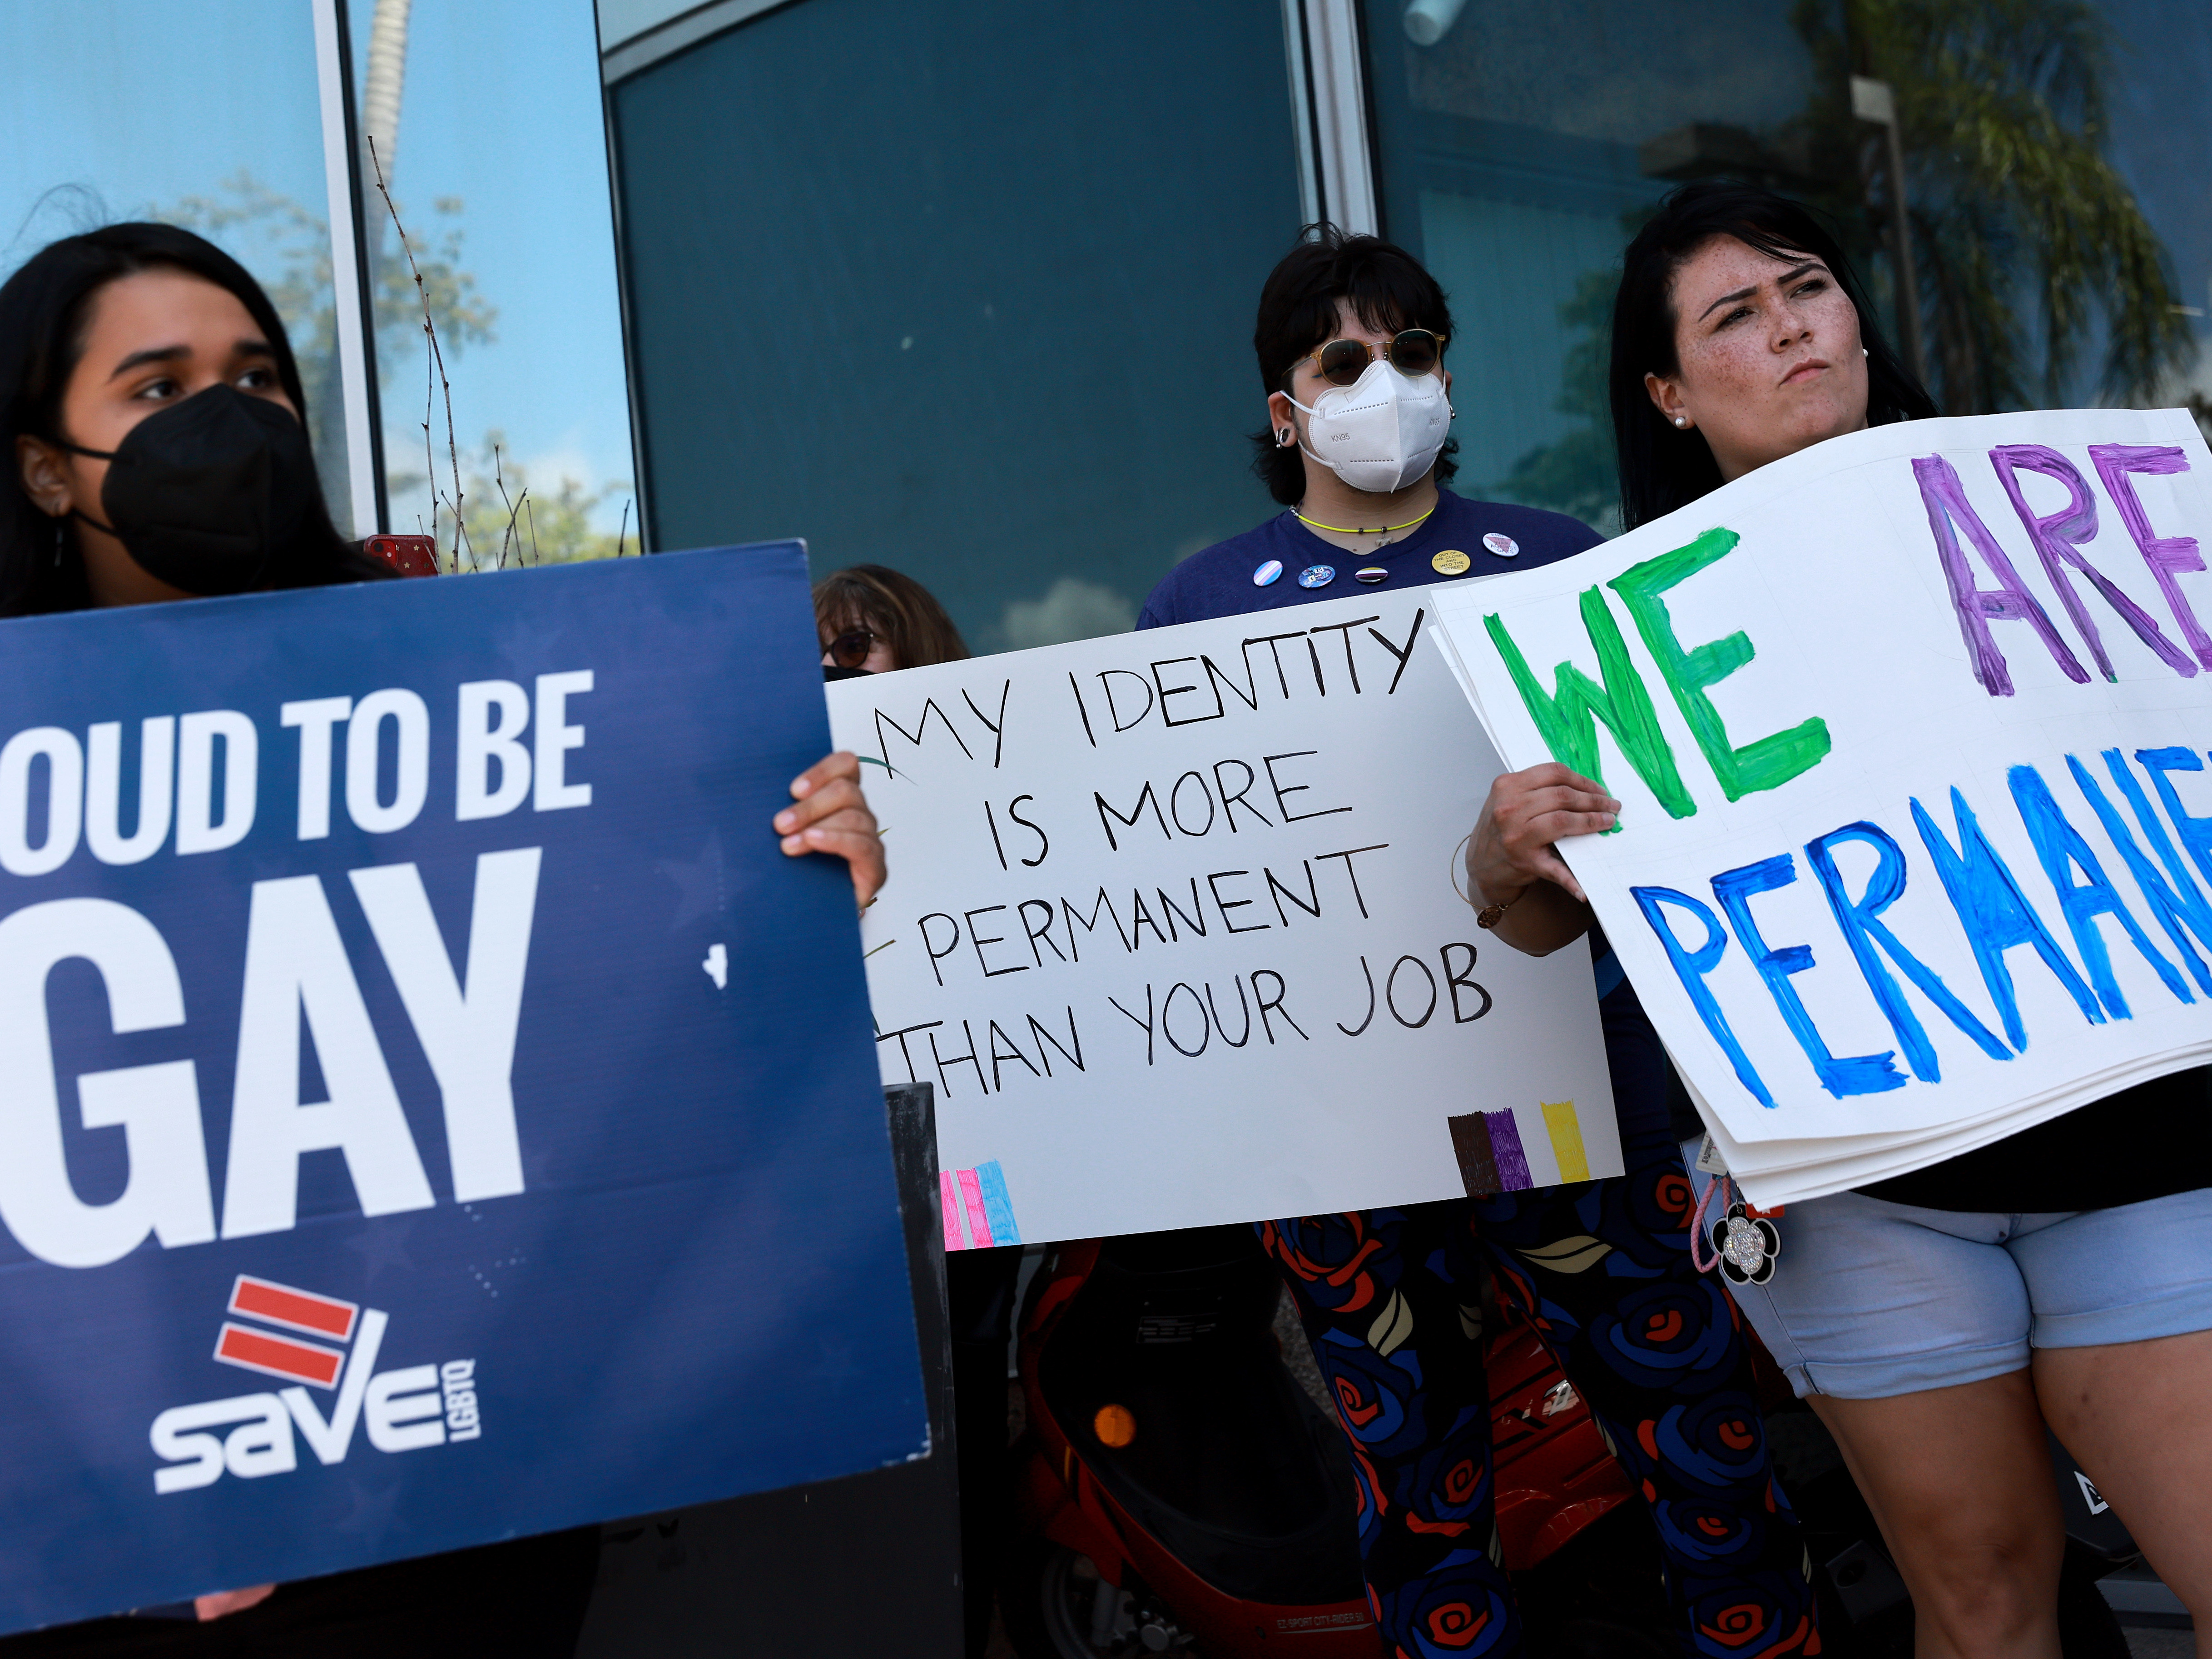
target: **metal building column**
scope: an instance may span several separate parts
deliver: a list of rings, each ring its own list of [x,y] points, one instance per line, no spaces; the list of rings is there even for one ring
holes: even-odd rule
[[[1380,234],[1381,223],[1362,52],[1362,28],[1358,0],[1303,0],[1303,53],[1309,91],[1314,158],[1322,216],[1349,233]]]
[[[359,178],[358,143],[351,105],[352,93],[345,0],[314,0],[313,15],[331,246],[335,329],[346,445],[352,534],[363,538],[386,530],[374,362]]]

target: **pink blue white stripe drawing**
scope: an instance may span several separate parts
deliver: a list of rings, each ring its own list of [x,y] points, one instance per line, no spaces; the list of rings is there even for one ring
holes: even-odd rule
[[[945,1250],[950,1251],[1016,1244],[1021,1242],[1004,1175],[998,1160],[989,1160],[970,1170],[940,1170],[940,1195]]]

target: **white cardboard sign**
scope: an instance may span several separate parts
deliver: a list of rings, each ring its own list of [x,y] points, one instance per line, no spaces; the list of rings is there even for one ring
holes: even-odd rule
[[[1601,776],[1625,805],[1619,830],[1562,845],[1698,1103],[1728,1165],[1760,1203],[1808,1198],[1933,1163],[2212,1054],[2212,777],[2203,769],[2212,732],[2212,593],[2199,547],[2212,538],[2212,457],[2185,413],[2095,410],[1905,422],[1833,440],[1772,465],[1578,559],[1437,594],[1443,641],[1504,754],[1518,768],[1555,757]]]
[[[1459,853],[1499,762],[1442,659],[1425,642],[1437,589],[1382,593],[837,683],[827,688],[836,742],[857,752],[885,838],[890,881],[862,923],[884,1081],[933,1083],[952,1246],[1105,1235],[1441,1200],[1468,1190],[1449,1119],[1475,1117],[1504,1188],[1618,1173],[1622,1167],[1587,951],[1524,958],[1480,931],[1455,880]]]

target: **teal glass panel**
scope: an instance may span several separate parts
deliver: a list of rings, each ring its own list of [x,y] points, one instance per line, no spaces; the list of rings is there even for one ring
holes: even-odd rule
[[[1040,644],[1126,629],[1150,586],[1178,559],[1276,510],[1249,471],[1249,434],[1267,421],[1250,342],[1260,285],[1299,229],[1299,192],[1279,0],[1130,0],[1087,6],[919,3],[915,0],[799,0],[640,70],[611,90],[633,357],[653,538],[666,548],[793,535],[807,538],[816,573],[868,561],[902,568],[936,591],[975,649]]]
[[[1610,532],[1620,522],[1602,369],[1620,252],[1662,192],[1680,180],[1726,173],[1823,200],[1857,197],[1852,152],[1832,143],[1842,89],[1798,27],[1826,9],[1783,0],[1577,0],[1536,9],[1506,0],[1363,0],[1385,234],[1422,258],[1450,295],[1459,332],[1451,347],[1462,491],[1567,511]]]

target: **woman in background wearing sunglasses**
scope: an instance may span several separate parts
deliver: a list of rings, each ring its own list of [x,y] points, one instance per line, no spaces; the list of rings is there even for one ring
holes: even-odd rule
[[[1678,1653],[1766,1658],[1820,1652],[1802,1533],[1774,1483],[1742,1333],[1718,1284],[1697,1273],[1690,1255],[1691,1190],[1669,1103],[1667,1060],[1610,951],[1591,951],[1626,1170],[1623,1176],[1534,1191],[1255,1224],[1291,1293],[1353,1449],[1362,1566],[1386,1651],[1396,1656],[1600,1653],[1619,1659],[1661,1650],[1620,1621],[1642,1611],[1575,1607],[1525,1639],[1513,1591],[1494,1549],[1490,1415],[1480,1310],[1486,1276],[1523,1311],[1601,1425],[1646,1504],[1664,1558]],[[1185,561],[1153,590],[1139,627],[1193,621],[1553,562],[1598,544],[1598,533],[1563,514],[1462,497],[1443,486],[1452,473],[1447,296],[1413,256],[1387,243],[1321,227],[1280,262],[1262,289],[1255,341],[1272,427],[1258,437],[1255,469],[1288,512]]]
[[[815,585],[813,598],[824,669],[831,679],[966,659],[970,654],[951,620],[934,596],[915,580],[884,566],[865,564],[838,570]]]

